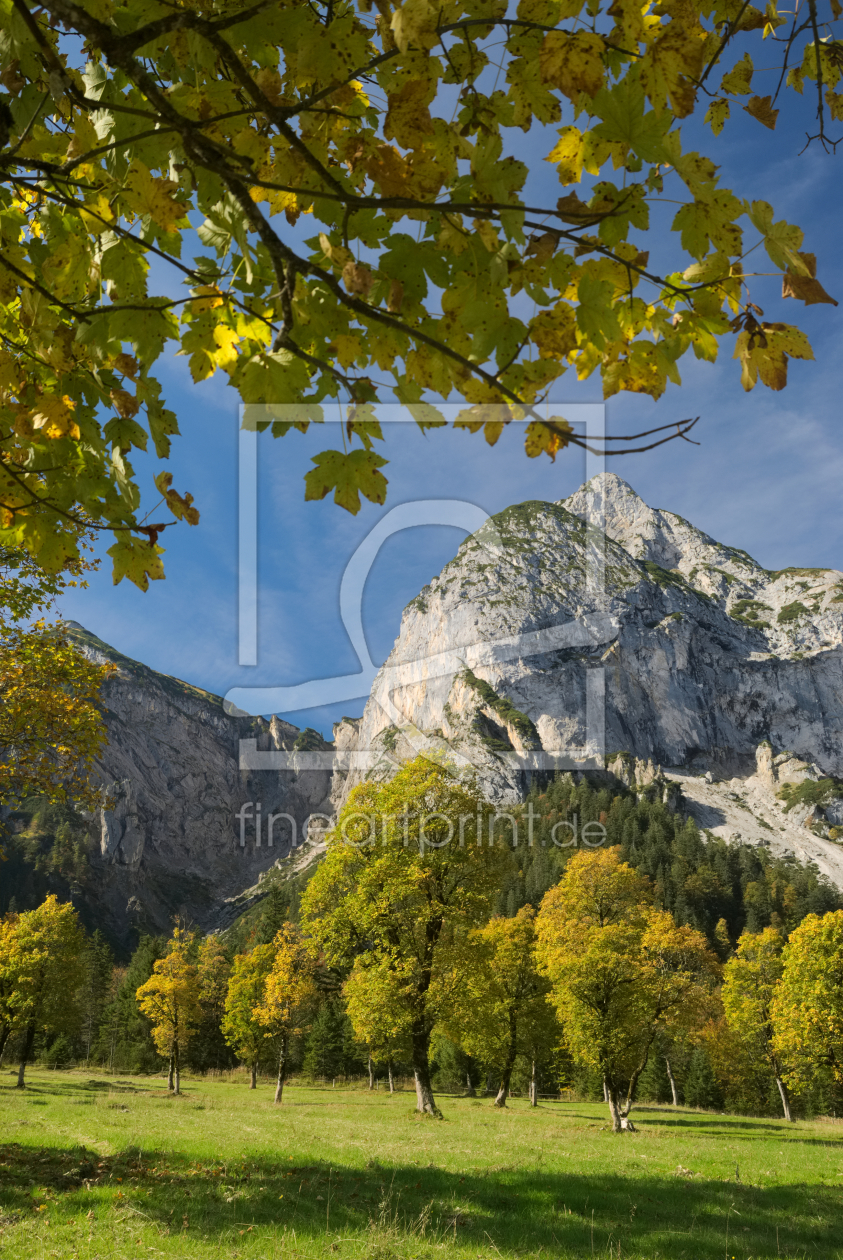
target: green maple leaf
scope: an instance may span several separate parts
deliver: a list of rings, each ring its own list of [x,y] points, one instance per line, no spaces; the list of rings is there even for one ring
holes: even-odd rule
[[[316,466],[305,475],[306,500],[322,500],[333,488],[335,503],[356,515],[360,508],[360,493],[373,503],[382,504],[386,496],[387,479],[377,470],[388,462],[372,451],[358,449],[348,453],[332,450],[323,452],[311,458]]]
[[[310,384],[308,371],[305,363],[288,351],[273,352],[261,352],[248,359],[241,359],[231,376],[232,383],[238,389],[243,402],[247,404],[259,403],[263,404],[298,403]]]
[[[162,547],[150,544],[148,540],[126,535],[106,552],[113,559],[113,584],[118,585],[125,576],[144,592],[148,591],[149,580],[160,580],[164,578],[163,564],[160,558],[164,551]]]
[[[608,340],[615,340],[619,335],[619,328],[616,314],[612,306],[614,287],[611,282],[595,278],[585,273],[580,278],[578,288],[578,305],[576,309],[576,317],[579,328],[598,348],[602,348]]]
[[[591,109],[602,121],[593,129],[595,134],[602,139],[627,145],[634,153],[645,161],[667,163],[673,160],[665,144],[665,136],[673,119],[669,112],[657,116],[654,111],[645,112],[645,96],[642,86],[629,76],[611,88],[602,88],[595,97]]]

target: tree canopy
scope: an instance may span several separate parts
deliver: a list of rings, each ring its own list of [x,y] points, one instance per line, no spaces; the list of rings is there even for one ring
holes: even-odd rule
[[[322,948],[327,964],[353,966],[348,988],[356,1033],[388,1052],[390,1041],[409,1040],[416,1083],[418,1111],[437,1114],[430,1078],[429,1055],[431,1036],[436,1023],[452,1009],[455,992],[466,979],[465,959],[471,951],[470,933],[487,920],[502,867],[502,848],[484,844],[490,808],[474,790],[457,780],[448,770],[419,757],[403,766],[393,780],[387,784],[364,783],[353,790],[328,838],[328,848],[302,899],[302,926]]]
[[[347,403],[345,449],[319,452],[306,479],[306,498],[333,497],[350,512],[387,494],[375,401],[399,401],[425,430],[446,424],[435,397],[465,402],[456,423],[494,443],[511,417],[526,419],[526,454],[534,457],[585,441],[544,404],[562,374],[600,375],[605,398],[625,389],[659,398],[687,353],[713,361],[723,344],[735,351],[743,388],[785,386],[788,359],[813,357],[800,329],[760,309],[778,301],[830,302],[800,227],[782,220],[750,187],[723,188],[712,156],[686,147],[681,123],[701,117],[715,137],[749,115],[763,140],[782,110],[803,110],[816,142],[830,148],[828,127],[843,116],[838,0],[811,0],[793,13],[770,0],[763,12],[745,0],[554,0],[340,1],[160,0],[0,0],[0,452],[0,540],[26,547],[52,569],[78,554],[78,532],[88,527],[113,531],[114,580],[127,576],[143,588],[163,575],[161,533],[177,520],[197,524],[198,508],[165,468],[154,474],[156,507],[143,512],[131,455],[149,449],[163,462],[179,427],[155,373],[166,349],[186,355],[196,382],[222,370],[245,402],[268,406],[258,425],[278,435],[322,421],[327,401]],[[523,159],[535,149],[559,176],[557,198]]]
[[[99,701],[99,689],[114,667],[97,665],[85,658],[70,641],[62,624],[49,624],[44,618],[54,601],[68,586],[85,585],[84,573],[93,566],[83,558],[70,561],[68,573],[49,574],[23,550],[0,546],[0,805],[13,807],[29,797],[40,796],[56,801],[81,800],[91,808],[99,802],[98,792],[88,782],[93,762],[105,743],[106,732]],[[24,623],[38,613],[32,625]]]
[[[670,912],[652,907],[652,888],[628,864],[621,862],[617,848],[573,855],[559,884],[544,896],[537,922],[538,959],[551,982],[551,996],[565,1029],[565,1038],[575,1058],[600,1070],[615,1132],[630,1127],[628,1116],[637,1084],[659,1031],[692,1022],[720,968],[702,933],[686,926],[678,926]]]

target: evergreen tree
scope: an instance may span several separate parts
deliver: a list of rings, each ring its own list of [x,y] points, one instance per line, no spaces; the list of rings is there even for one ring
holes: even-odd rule
[[[84,981],[79,996],[81,1019],[81,1048],[87,1066],[101,1025],[105,1008],[111,994],[114,959],[111,947],[97,928],[88,942],[83,954]]]
[[[263,903],[261,919],[257,929],[256,944],[270,944],[289,918],[290,898],[286,891],[274,882]]]
[[[684,1101],[689,1106],[712,1110],[720,1110],[723,1105],[723,1094],[714,1072],[707,1050],[703,1045],[697,1045],[693,1052],[684,1086]]]
[[[316,1015],[306,1041],[302,1069],[303,1073],[312,1079],[341,1077],[358,1073],[362,1068],[362,1052],[355,1041],[350,1022],[341,999],[336,995],[324,1002]]]
[[[164,939],[143,935],[126,968],[118,970],[113,979],[114,996],[103,1011],[92,1058],[112,1071],[146,1072],[153,1073],[158,1071],[160,1064],[151,1033],[151,1023],[140,1011],[136,998],[137,989],[152,976],[154,962],[163,956],[165,947]]]

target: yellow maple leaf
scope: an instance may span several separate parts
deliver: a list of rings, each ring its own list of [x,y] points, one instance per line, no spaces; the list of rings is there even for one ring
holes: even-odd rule
[[[749,95],[751,91],[751,82],[754,72],[754,66],[749,54],[745,53],[732,69],[723,75],[721,82],[721,90],[735,95]]]
[[[529,458],[535,458],[545,451],[553,462],[558,451],[567,447],[570,436],[573,432],[571,425],[561,417],[553,417],[545,423],[533,421],[527,427],[525,437],[525,452]]]
[[[424,48],[432,48],[438,40],[436,30],[439,19],[440,5],[428,0],[405,0],[404,4],[397,9],[392,18],[391,27],[396,44],[401,52],[406,52],[411,45]]]
[[[567,303],[557,303],[552,310],[542,312],[531,321],[530,328],[531,339],[537,347],[541,358],[564,359],[577,348],[576,320],[573,309]]]
[[[552,31],[546,35],[540,53],[540,65],[542,80],[556,87],[574,102],[581,92],[593,98],[603,85],[604,69],[601,55],[605,47],[605,42],[601,36],[591,32],[577,32],[573,34],[559,31]]]
[[[693,112],[696,98],[695,82],[701,74],[705,47],[705,33],[697,21],[686,27],[674,18],[641,58],[640,82],[657,115],[663,111],[669,99],[671,110],[677,118],[684,118]]]
[[[76,403],[66,395],[59,397],[55,396],[42,398],[37,406],[30,414],[32,429],[41,431],[43,436],[52,439],[68,436],[75,440],[80,438],[80,430],[73,417]]]
[[[185,214],[185,206],[173,198],[172,193],[179,187],[174,181],[153,177],[147,167],[136,159],[130,165],[123,196],[127,205],[140,217],[148,216],[165,231],[172,231]]]
[[[423,143],[422,136],[434,135],[434,126],[430,114],[429,105],[436,93],[436,81],[432,79],[409,79],[402,86],[399,91],[388,95],[388,110],[384,125],[384,136],[387,140],[394,139],[405,148],[415,149]]]

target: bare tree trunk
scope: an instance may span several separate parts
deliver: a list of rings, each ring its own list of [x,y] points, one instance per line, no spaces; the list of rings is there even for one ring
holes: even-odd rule
[[[277,1105],[282,1103],[283,1090],[286,1076],[287,1058],[286,1054],[287,1048],[287,1039],[285,1034],[281,1039],[279,1050],[277,1078],[274,1101]]]
[[[787,1122],[792,1122],[792,1117],[789,1095],[787,1088],[784,1081],[780,1076],[776,1075],[775,1080],[780,1094],[783,1110],[784,1117]]]
[[[675,1080],[669,1058],[665,1054],[664,1059],[668,1078],[672,1095],[672,1105],[679,1106],[679,1099]]]
[[[612,1129],[615,1133],[635,1131],[634,1125],[628,1118],[630,1103],[629,1096],[625,1107],[621,1102],[618,1089],[604,1080],[604,1088],[606,1092],[612,1123]]]
[[[250,1090],[256,1090],[257,1070],[257,1059],[251,1062],[250,1083]]]
[[[389,1087],[390,1094],[394,1094],[393,1065],[391,1055],[388,1059],[387,1064]]]
[[[174,1064],[174,1095],[180,1095],[180,1066],[178,1042],[175,1043],[173,1060]]]
[[[603,1080],[603,1094],[605,1103],[610,1101],[608,1087],[605,1078]]]
[[[5,1022],[0,1033],[0,1062],[1,1064],[11,1030],[11,1025]]]
[[[476,1098],[476,1090],[472,1082],[470,1071],[466,1070],[466,1096],[472,1098]]]
[[[374,1066],[371,1052],[368,1056],[368,1075],[369,1083],[368,1087],[370,1091],[374,1089]]]
[[[538,1106],[537,1081],[536,1060],[534,1056],[532,1059],[531,1078],[529,1090],[529,1094],[530,1106],[534,1108]]]
[[[168,1080],[167,1084],[168,1092],[173,1092],[174,1088],[174,1056],[172,1053],[169,1058],[168,1075]]]
[[[27,1061],[31,1057],[35,1036],[35,1024],[31,1023],[27,1029],[25,1041],[21,1056],[16,1087],[20,1089],[25,1088],[25,1069]]]

